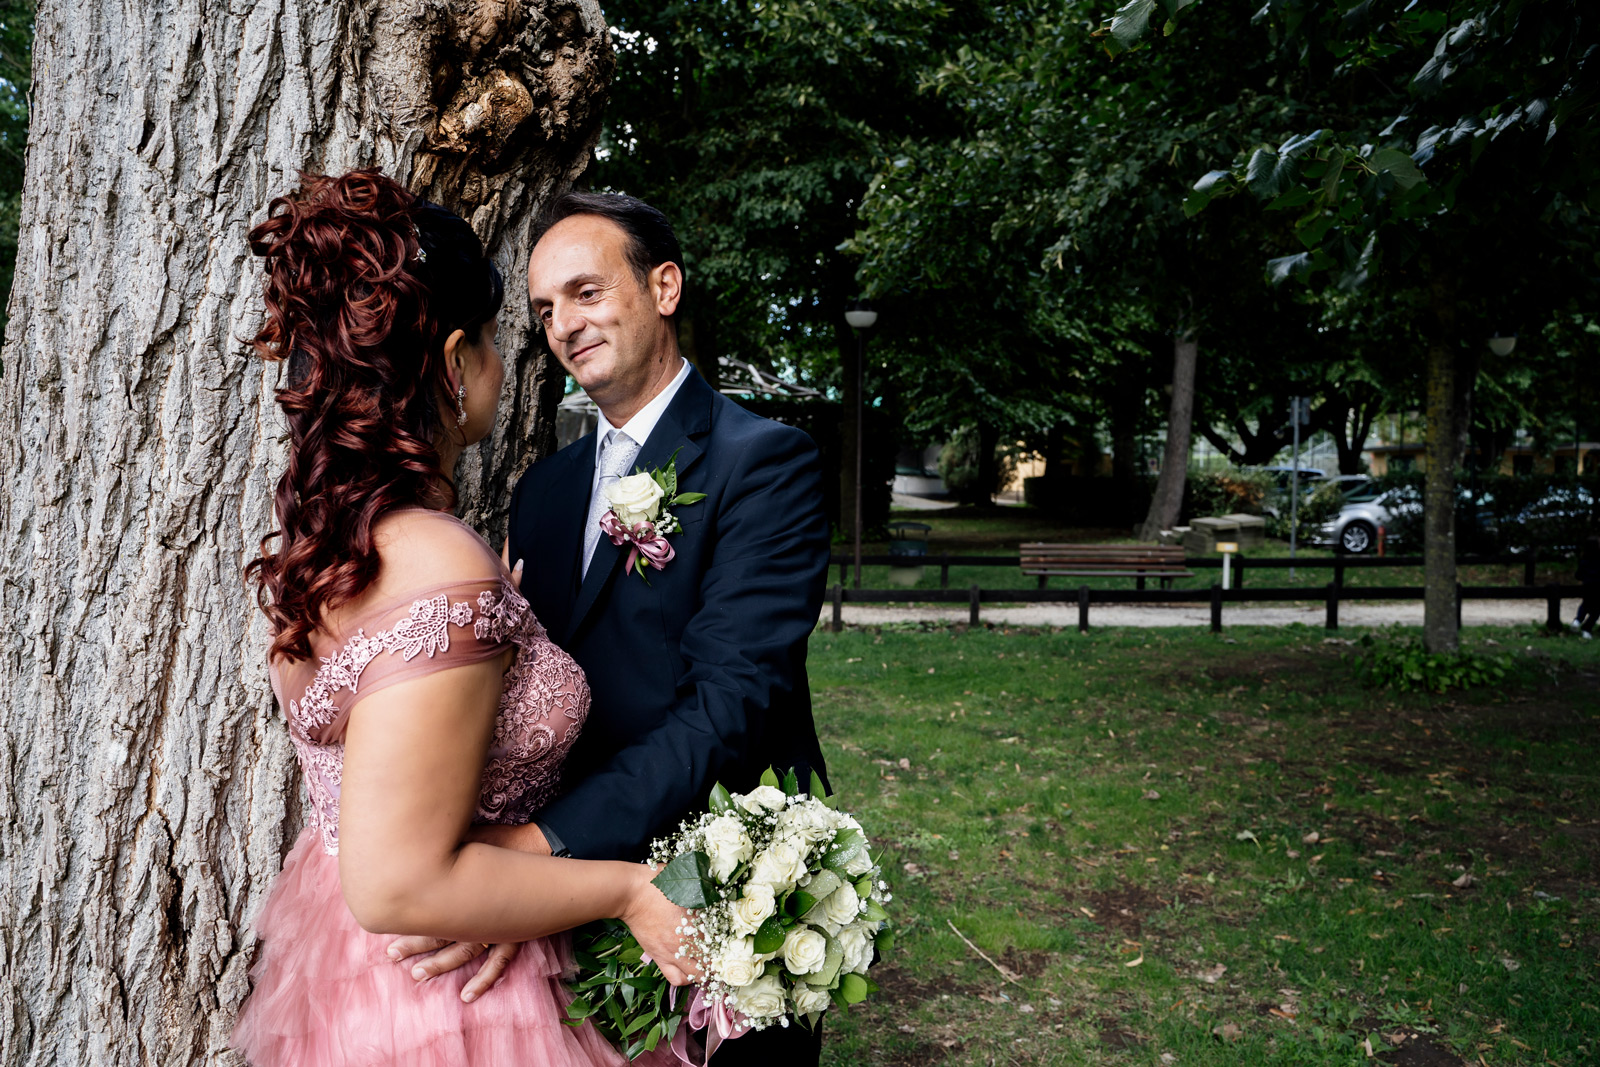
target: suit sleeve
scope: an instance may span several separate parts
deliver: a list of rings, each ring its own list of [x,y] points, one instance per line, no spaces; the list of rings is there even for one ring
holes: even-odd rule
[[[635,740],[540,813],[538,823],[555,831],[575,857],[614,858],[641,855],[651,838],[684,812],[697,808],[724,770],[743,761],[763,737],[767,710],[804,685],[805,646],[819,619],[829,552],[829,530],[822,508],[820,455],[809,437],[796,429],[775,426],[742,452],[740,462],[726,483],[715,546],[702,579],[699,604],[682,633],[680,648],[686,670],[670,713],[659,726]]]

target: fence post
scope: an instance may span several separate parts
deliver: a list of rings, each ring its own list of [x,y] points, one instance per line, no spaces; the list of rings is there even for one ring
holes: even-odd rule
[[[1222,591],[1220,583],[1214,583],[1211,587],[1210,605],[1211,621],[1211,633],[1222,633]]]
[[[1078,593],[1078,628],[1081,633],[1087,633],[1089,629],[1089,617],[1090,595],[1089,587],[1085,584],[1080,586]]]
[[[949,585],[949,572],[950,566],[948,554],[941,557],[940,589],[947,589]]]
[[[973,583],[969,590],[969,625],[975,627],[979,625],[980,615],[980,591],[977,583]]]
[[[1536,579],[1536,570],[1538,554],[1538,548],[1534,547],[1529,553],[1524,565],[1524,585],[1530,587],[1535,585]]]
[[[1554,634],[1561,631],[1560,599],[1559,585],[1547,585],[1547,629]]]
[[[1462,623],[1464,597],[1462,584],[1457,580],[1455,588],[1455,601],[1456,627],[1458,631],[1461,629]]]
[[[833,586],[830,591],[830,597],[832,605],[831,631],[837,633],[842,631],[842,614],[843,586],[841,582]]]
[[[1234,581],[1236,588],[1241,590],[1245,588],[1245,575],[1246,561],[1247,557],[1240,553],[1235,561]]]
[[[841,559],[839,565],[839,582],[841,586],[848,581],[848,575],[849,559]]]
[[[1344,561],[1337,556],[1335,557],[1333,582],[1342,589],[1344,578]]]
[[[1325,628],[1330,631],[1334,631],[1339,628],[1338,611],[1340,587],[1337,582],[1330,582],[1327,587],[1326,598],[1326,611]]]

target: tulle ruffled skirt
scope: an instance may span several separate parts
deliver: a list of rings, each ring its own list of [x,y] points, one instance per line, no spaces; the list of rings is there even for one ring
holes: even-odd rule
[[[231,1044],[255,1067],[584,1067],[625,1065],[626,1061],[591,1026],[573,1027],[563,1023],[568,996],[560,982],[570,963],[566,936],[525,943],[499,985],[471,1004],[461,1002],[459,993],[481,961],[421,984],[410,977],[409,969],[385,956],[392,937],[367,933],[355,921],[341,895],[336,857],[326,854],[309,830],[297,840],[256,925],[263,949],[252,972],[253,990],[236,1023]]]

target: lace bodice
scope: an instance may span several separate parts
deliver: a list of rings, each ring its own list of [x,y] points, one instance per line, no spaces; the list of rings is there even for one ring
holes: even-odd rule
[[[352,709],[376,691],[429,673],[493,658],[514,646],[515,655],[505,675],[495,730],[480,788],[476,819],[483,822],[524,823],[557,793],[562,762],[581,729],[589,709],[590,691],[580,667],[554,644],[485,543],[484,549],[498,577],[419,589],[409,598],[365,612],[336,634],[318,633],[312,644],[316,661],[273,663],[271,675],[307,785],[311,822],[328,854],[338,852],[339,801],[345,727]]]

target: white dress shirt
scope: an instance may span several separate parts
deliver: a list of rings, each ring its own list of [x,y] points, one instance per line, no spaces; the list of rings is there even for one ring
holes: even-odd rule
[[[621,427],[613,427],[602,411],[598,416],[595,450],[595,467],[591,485],[591,501],[598,488],[601,473],[599,463],[601,449],[609,433],[614,429],[620,429],[633,441],[642,448],[657,423],[691,372],[691,366],[687,360],[682,360],[679,370],[670,383]]]

